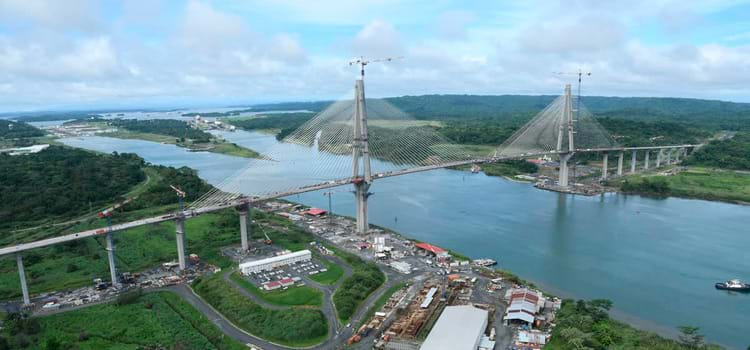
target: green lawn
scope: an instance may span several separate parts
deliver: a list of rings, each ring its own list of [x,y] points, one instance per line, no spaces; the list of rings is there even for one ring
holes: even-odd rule
[[[327,271],[320,273],[315,274],[310,276],[311,279],[319,283],[326,285],[332,285],[336,283],[344,274],[343,268],[336,264],[322,258],[318,260],[323,263],[326,267]]]
[[[241,286],[246,290],[252,293],[268,303],[283,306],[313,306],[320,307],[322,303],[323,292],[308,286],[303,286],[291,287],[285,290],[265,291],[260,289],[247,280],[237,272],[230,274],[230,278]]]
[[[266,309],[255,303],[223,280],[220,274],[212,276],[199,278],[193,284],[193,289],[207,302],[236,325],[248,332],[264,339],[289,346],[303,347],[317,344],[326,339],[328,331],[328,322],[323,314],[319,309],[296,307],[278,310]]]
[[[145,294],[134,303],[126,305],[107,304],[95,305],[73,311],[32,319],[32,322],[38,322],[40,329],[36,334],[16,334],[9,336],[10,329],[3,330],[3,334],[9,338],[11,348],[20,348],[19,340],[29,342],[29,349],[134,349],[154,349],[158,348],[179,349],[246,349],[244,345],[226,336],[207,319],[191,306],[176,295],[168,292]],[[60,346],[54,348],[55,343]]]

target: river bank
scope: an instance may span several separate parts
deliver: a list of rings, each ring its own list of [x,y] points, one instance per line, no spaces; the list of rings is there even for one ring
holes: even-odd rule
[[[744,295],[729,295],[714,290],[713,283],[735,277],[749,280],[750,262],[743,258],[750,243],[750,236],[740,234],[750,217],[747,207],[714,202],[673,198],[656,198],[610,193],[590,197],[566,195],[537,189],[530,185],[502,180],[479,173],[470,176],[465,172],[444,169],[377,180],[371,189],[370,222],[400,232],[409,232],[409,236],[473,256],[491,258],[500,262],[501,266],[557,295],[582,299],[605,298],[613,300],[618,310],[670,330],[684,324],[699,326],[710,341],[717,341],[737,348],[746,347],[749,340],[741,328],[750,308]],[[191,153],[172,145],[157,144],[145,141],[90,137],[63,140],[70,145],[108,152],[130,152],[140,154],[151,163],[194,168],[209,183],[217,184],[247,164],[242,159],[199,152]],[[279,155],[278,172],[270,173],[264,168],[247,171],[244,192],[251,193],[277,183],[292,186],[307,179],[316,159],[308,148],[297,145],[279,143],[273,136],[242,131],[221,133],[227,140],[266,154],[273,150]],[[337,215],[355,216],[355,200],[346,188],[332,194],[332,209]],[[292,196],[286,199],[325,209],[329,208],[328,198],[319,191]],[[654,298],[653,295],[668,295],[668,298]]]

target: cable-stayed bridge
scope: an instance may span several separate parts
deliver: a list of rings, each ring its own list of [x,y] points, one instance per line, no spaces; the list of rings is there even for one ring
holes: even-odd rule
[[[603,153],[602,177],[606,179],[609,153],[618,154],[617,175],[623,175],[623,160],[625,152],[631,152],[631,172],[636,172],[638,151],[643,154],[643,169],[649,169],[650,153],[655,153],[654,167],[675,163],[698,145],[620,147],[578,99],[571,94],[570,85],[566,86],[563,94],[489,154],[478,153],[469,147],[452,143],[430,126],[430,122],[413,119],[384,100],[366,99],[364,79],[357,79],[352,98],[334,103],[286,137],[278,146],[267,151],[261,159],[250,160],[246,166],[216,185],[213,189],[177,212],[31,242],[0,248],[0,255],[16,254],[24,302],[30,303],[23,266],[22,252],[33,249],[85,238],[104,235],[110,243],[114,233],[131,228],[168,221],[175,221],[179,268],[186,269],[186,257],[184,221],[198,215],[228,208],[237,208],[239,213],[242,248],[247,251],[252,205],[256,202],[352,184],[355,190],[357,231],[364,234],[368,231],[367,206],[370,187],[379,179],[444,168],[554,155],[560,159],[558,190],[565,191],[569,188],[568,163],[575,153]],[[113,286],[118,285],[114,263],[114,245],[108,244],[108,253]],[[297,166],[307,166],[312,163],[303,176],[291,179],[285,169]],[[299,152],[290,152],[290,147],[309,148],[302,160]]]

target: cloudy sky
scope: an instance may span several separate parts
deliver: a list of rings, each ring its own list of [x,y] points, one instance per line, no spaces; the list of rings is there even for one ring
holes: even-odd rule
[[[378,97],[438,93],[484,94],[556,94],[576,78],[552,73],[577,71],[579,67],[594,73],[584,81],[584,94],[594,95],[691,97],[750,102],[750,1],[723,0],[680,1],[660,0],[605,1],[597,0],[539,1],[360,0],[272,1],[172,1],[0,0],[0,111],[69,108],[103,108],[174,106],[219,106],[262,102],[337,98],[351,90],[357,71],[346,63],[354,57],[404,56],[404,60],[368,66],[367,95]]]

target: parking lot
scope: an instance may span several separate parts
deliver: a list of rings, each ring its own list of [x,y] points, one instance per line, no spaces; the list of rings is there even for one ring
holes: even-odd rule
[[[305,262],[298,262],[282,267],[277,268],[271,271],[265,271],[254,273],[250,273],[246,278],[255,285],[260,288],[264,288],[264,284],[270,286],[264,289],[267,289],[273,288],[279,284],[275,283],[268,285],[273,282],[277,282],[281,283],[279,286],[284,289],[292,285],[305,285],[303,278],[314,275],[314,274],[327,271],[325,266],[313,260]]]

